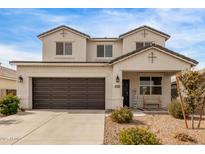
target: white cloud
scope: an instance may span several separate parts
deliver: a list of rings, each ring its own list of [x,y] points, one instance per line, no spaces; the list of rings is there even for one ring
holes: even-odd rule
[[[63,24],[70,21],[75,20],[80,16],[78,15],[73,15],[69,14],[61,15],[57,15],[46,10],[40,9],[7,9],[7,11],[3,12],[1,12],[1,14],[10,15],[8,16],[21,15],[30,16],[30,20],[36,19],[41,20],[41,22],[47,23],[49,25],[56,25]]]
[[[14,67],[9,64],[9,61],[16,60],[25,60],[23,61],[29,60],[27,61],[32,60],[41,60],[41,54],[38,52],[33,52],[21,51],[16,48],[16,47],[8,45],[2,44],[0,44],[0,61],[2,64],[3,65],[7,67],[13,68]]]

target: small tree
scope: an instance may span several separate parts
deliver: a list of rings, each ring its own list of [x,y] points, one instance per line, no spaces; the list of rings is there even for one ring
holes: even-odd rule
[[[205,92],[205,80],[204,75],[200,73],[197,71],[187,71],[179,74],[179,79],[182,84],[183,87],[184,101],[189,109],[190,109],[192,125],[192,128],[194,128],[194,116],[196,108],[201,105],[202,99],[203,99],[202,97]]]

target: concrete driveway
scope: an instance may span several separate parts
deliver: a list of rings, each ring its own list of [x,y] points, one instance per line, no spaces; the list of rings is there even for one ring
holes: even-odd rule
[[[97,110],[91,110],[93,111],[87,110],[29,110],[31,111],[22,112],[11,116],[0,118],[0,144],[51,144],[103,144],[104,132],[104,121],[105,115],[104,111]]]

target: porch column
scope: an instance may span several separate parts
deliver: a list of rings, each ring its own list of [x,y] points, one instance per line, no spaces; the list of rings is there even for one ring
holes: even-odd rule
[[[112,87],[112,103],[111,108],[114,109],[118,108],[123,107],[123,103],[122,90],[122,70],[115,68],[113,68]]]

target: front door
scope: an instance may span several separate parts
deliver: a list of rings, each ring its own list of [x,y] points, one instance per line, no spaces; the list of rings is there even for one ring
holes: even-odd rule
[[[123,100],[123,106],[125,106],[129,107],[129,93],[130,81],[128,80],[123,80],[122,94],[124,99]]]

